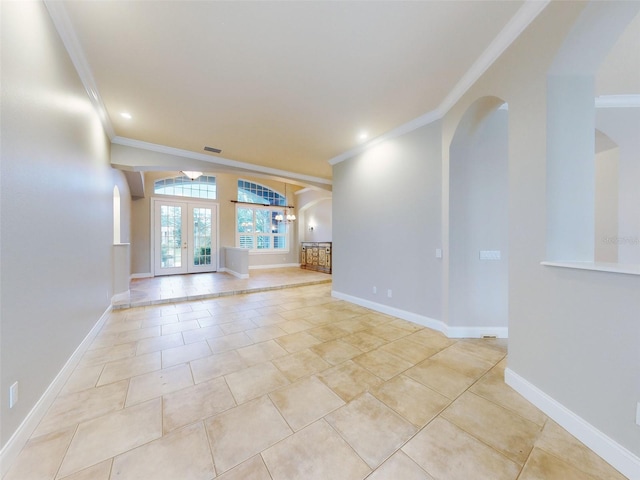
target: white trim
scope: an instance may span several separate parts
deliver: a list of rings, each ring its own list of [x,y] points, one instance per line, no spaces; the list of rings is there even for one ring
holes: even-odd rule
[[[566,262],[544,261],[539,264],[546,266],[575,269],[615,273],[634,275],[640,275],[640,265],[636,264],[623,264],[599,262]]]
[[[237,161],[221,157],[212,157],[208,155],[158,144],[150,143],[124,137],[116,136],[110,140],[115,144],[151,151],[207,162],[207,163],[247,170],[251,172],[257,172],[291,178],[306,182],[313,182],[323,184],[332,185],[332,181],[328,179],[301,174],[259,165]]]
[[[519,375],[508,367],[505,371],[505,382],[525,398],[610,464],[629,479],[640,479],[640,458],[596,428],[592,425]]]
[[[111,141],[115,136],[115,132],[105,106],[98,89],[90,67],[67,12],[64,3],[56,0],[44,0],[45,6],[60,37],[91,102],[98,114],[104,129]]]
[[[6,474],[22,449],[26,444],[40,422],[62,389],[84,354],[103,326],[113,307],[109,306],[70,357],[60,371],[5,445],[0,452],[0,478]]]
[[[451,327],[442,321],[386,305],[378,303],[332,290],[332,296],[339,299],[379,312],[406,320],[438,331],[450,338],[481,338],[488,335],[500,338],[508,338],[508,328],[504,327]]]
[[[242,274],[230,269],[230,268],[223,267],[218,270],[220,272],[231,274],[231,275],[240,279],[247,279],[249,278],[249,274]]]
[[[262,265],[258,265],[248,266],[249,270],[265,269],[286,268],[296,267],[300,267],[300,263],[290,263],[288,264],[284,264]],[[268,253],[272,253],[274,252],[270,252]]]
[[[630,94],[628,95],[602,95],[595,98],[595,108],[640,108],[640,94]]]
[[[509,21],[484,51],[461,78],[437,108],[425,114],[383,134],[364,144],[349,150],[328,160],[332,166],[355,156],[382,142],[401,136],[419,128],[441,119],[455,104],[518,37],[525,29],[546,7],[550,0],[526,0],[524,4]]]
[[[447,327],[445,323],[441,321],[386,305],[381,304],[333,290],[331,291],[332,297],[347,301],[363,307],[412,322],[441,332],[445,333]]]
[[[464,327],[456,327],[448,326],[445,333],[448,338],[482,338],[486,336],[494,336],[497,338],[508,338],[508,327],[478,327],[472,326]]]
[[[145,272],[143,273],[135,273],[131,274],[130,279],[136,279],[149,278],[153,278],[153,274],[150,272]]]

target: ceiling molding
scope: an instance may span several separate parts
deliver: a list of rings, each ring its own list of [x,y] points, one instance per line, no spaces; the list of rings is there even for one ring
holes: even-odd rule
[[[150,143],[124,137],[116,136],[112,139],[112,143],[125,146],[192,159],[206,162],[217,165],[247,170],[253,172],[281,177],[295,179],[304,182],[309,182],[327,185],[333,185],[331,180],[263,166],[219,157],[213,157],[209,155],[162,145]]]
[[[550,0],[526,0],[524,4],[505,26],[459,81],[436,109],[425,114],[386,133],[361,146],[351,149],[329,160],[332,166],[348,159],[380,143],[405,134],[442,118],[456,103],[517,38],[526,28],[546,7]]]
[[[595,98],[595,108],[640,108],[640,94],[630,94],[628,95],[602,95]]]
[[[90,100],[99,116],[106,134],[112,141],[115,136],[115,132],[105,106],[99,92],[90,67],[86,59],[86,57],[72,25],[67,12],[62,1],[52,0],[44,0],[44,4],[47,9],[55,27],[88,95]]]

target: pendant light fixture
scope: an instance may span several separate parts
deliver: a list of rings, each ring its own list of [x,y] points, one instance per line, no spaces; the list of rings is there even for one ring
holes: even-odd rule
[[[292,210],[295,207],[286,205],[282,213],[278,213],[275,217],[275,221],[282,222],[287,224],[292,223],[296,220],[296,217]],[[285,204],[288,202],[287,197],[287,185],[285,182]]]
[[[193,181],[203,175],[203,172],[195,171],[184,171],[180,172],[182,173],[186,176],[191,180]]]

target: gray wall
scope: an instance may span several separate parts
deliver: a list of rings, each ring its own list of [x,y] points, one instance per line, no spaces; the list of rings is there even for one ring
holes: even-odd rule
[[[442,271],[442,260],[435,258],[435,249],[441,247],[440,219],[441,215],[441,171],[440,124],[436,122],[373,148],[352,159],[334,166],[333,213],[334,266],[333,275],[333,289],[337,292],[434,319],[441,319]],[[387,289],[392,289],[392,298],[387,297]],[[371,290],[377,286],[377,295]]]
[[[42,3],[38,2],[3,2],[1,19],[2,69],[1,181],[0,210],[1,225],[0,270],[1,292],[0,391],[1,445],[5,444],[109,305],[112,294],[113,186],[119,185],[123,211],[129,209],[128,188],[121,173],[111,169],[109,162],[109,141]],[[12,409],[8,409],[9,385],[19,380],[19,401]],[[128,213],[125,212],[121,238],[124,243],[129,240]]]

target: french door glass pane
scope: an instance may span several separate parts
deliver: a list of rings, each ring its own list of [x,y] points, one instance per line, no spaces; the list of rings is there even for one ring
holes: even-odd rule
[[[167,268],[182,267],[182,208],[178,206],[162,205],[160,213],[161,221],[161,268]]]
[[[212,210],[209,208],[194,208],[193,211],[193,259],[194,265],[211,265],[211,232]]]

